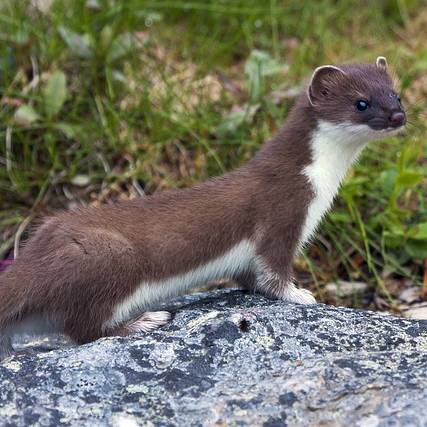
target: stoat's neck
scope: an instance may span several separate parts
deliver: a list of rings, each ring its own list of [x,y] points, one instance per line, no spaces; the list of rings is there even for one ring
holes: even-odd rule
[[[319,122],[317,128],[313,133],[310,141],[311,161],[309,165],[305,167],[304,172],[309,178],[312,183],[317,186],[328,186],[336,191],[347,172],[349,168],[356,160],[365,146],[366,141],[350,137],[346,125],[338,124],[334,124],[327,122]]]
[[[290,113],[283,128],[276,134],[272,140],[266,143],[260,151],[256,154],[250,163],[255,167],[260,166],[263,171],[272,170],[286,170],[291,173],[298,174],[311,162],[311,140],[313,133],[317,127],[317,121],[305,97],[301,96]]]
[[[348,124],[334,124],[327,122],[319,122],[316,129],[313,133],[310,141],[311,161],[308,165],[304,167],[303,172],[311,183],[315,194],[313,201],[310,203],[300,243],[302,245],[307,241],[315,230],[321,219],[331,206],[334,198],[349,168],[356,160],[365,146],[367,142],[365,138],[361,138],[356,126]],[[355,132],[349,132],[352,128]]]

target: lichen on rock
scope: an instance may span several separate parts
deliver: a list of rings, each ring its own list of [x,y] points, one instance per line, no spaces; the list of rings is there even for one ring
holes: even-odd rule
[[[167,305],[174,314],[174,320],[165,327],[149,334],[130,337],[107,338],[79,347],[72,346],[61,338],[37,341],[34,346],[21,344],[21,352],[0,364],[0,424],[14,426],[42,425],[47,426],[69,425],[114,426],[124,425],[187,426],[239,425],[272,427],[278,426],[352,425],[356,426],[427,425],[425,409],[427,402],[427,321],[415,321],[367,312],[321,305],[303,306],[272,300],[238,291],[225,290],[178,298]]]

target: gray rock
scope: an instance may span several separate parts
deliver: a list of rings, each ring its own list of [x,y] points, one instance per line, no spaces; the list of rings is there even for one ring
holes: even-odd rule
[[[366,312],[320,305],[312,306],[299,306],[271,300],[237,291],[220,291],[180,298],[169,305],[175,313],[174,321],[162,329],[146,335],[126,338],[106,338],[82,347],[66,346],[62,339],[37,342],[36,347],[21,347],[21,353],[0,364],[0,426],[57,425],[90,426],[324,426],[427,426],[427,321],[416,321]]]

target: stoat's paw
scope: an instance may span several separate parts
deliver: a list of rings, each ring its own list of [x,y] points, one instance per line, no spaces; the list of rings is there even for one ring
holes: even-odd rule
[[[317,303],[314,297],[310,291],[306,289],[302,288],[298,288],[292,283],[287,285],[283,293],[282,298],[283,300],[295,303],[307,305]]]
[[[129,334],[140,332],[146,333],[154,330],[168,323],[171,318],[171,314],[166,311],[157,311],[155,312],[144,312],[141,316],[125,325],[125,328]]]

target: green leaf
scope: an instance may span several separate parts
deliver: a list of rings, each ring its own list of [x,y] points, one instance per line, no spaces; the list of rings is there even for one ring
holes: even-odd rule
[[[384,231],[383,234],[383,238],[386,245],[392,248],[401,248],[402,246],[402,242],[404,241],[403,234],[397,233],[396,232]]]
[[[350,223],[352,222],[352,219],[349,214],[341,212],[331,212],[329,215],[329,217],[333,222]]]
[[[134,36],[130,33],[125,33],[116,38],[115,38],[110,47],[108,51],[107,58],[107,62],[111,63],[119,59],[128,54],[134,50],[136,41]]]
[[[111,44],[113,35],[113,31],[111,26],[107,25],[102,29],[102,30],[99,37],[99,41],[98,48],[100,47],[103,51],[107,51],[107,50]]]
[[[29,42],[30,38],[28,30],[25,25],[24,27],[19,28],[15,33],[10,35],[10,37],[14,42],[15,43],[22,46],[25,45]]]
[[[217,128],[215,133],[219,136],[222,137],[226,135],[234,133],[239,127],[245,123],[251,123],[253,119],[255,114],[259,108],[261,104],[255,104],[250,106],[246,105],[243,108],[233,112],[227,116]]]
[[[405,235],[405,229],[402,223],[393,223],[395,224],[390,224],[389,227],[390,232],[394,234],[396,236],[400,236],[402,239]]]
[[[408,240],[407,244],[406,244],[405,248],[407,252],[412,258],[419,259],[427,259],[427,240]]]
[[[400,172],[397,177],[396,180],[396,185],[400,187],[411,187],[417,184],[423,180],[423,175],[413,170],[405,170],[407,171]]]
[[[146,24],[148,26],[147,24],[151,24],[156,23],[161,21],[163,17],[163,15],[157,12],[155,12],[147,10],[139,10],[134,14],[139,18],[145,18]]]
[[[59,26],[59,32],[63,39],[70,49],[76,56],[87,59],[92,57],[93,54],[88,34],[83,36],[63,26]]]
[[[385,194],[390,195],[392,192],[394,188],[396,180],[397,175],[397,171],[394,169],[388,169],[383,171],[380,175],[380,179],[381,185]]]
[[[14,119],[17,124],[24,126],[28,126],[34,122],[40,119],[40,115],[36,112],[34,108],[28,105],[23,105],[17,109],[14,116]]]
[[[53,127],[58,130],[62,132],[67,138],[74,138],[78,133],[80,129],[79,127],[75,125],[71,125],[67,123],[58,123]]]
[[[60,71],[55,71],[50,77],[48,82],[43,91],[44,101],[44,106],[46,114],[49,118],[51,118],[59,113],[67,97],[66,78],[64,73]]]
[[[217,128],[215,133],[219,136],[222,137],[226,135],[234,133],[245,121],[245,111],[238,111],[232,113],[224,119],[220,125]]]
[[[245,73],[248,77],[249,89],[252,101],[257,101],[264,91],[265,85],[265,77],[285,70],[285,66],[273,59],[268,53],[257,50],[253,50],[245,65]]]
[[[426,240],[427,242],[427,221],[423,223],[417,224],[417,225],[411,228],[408,232],[408,237],[412,239],[421,240]]]

